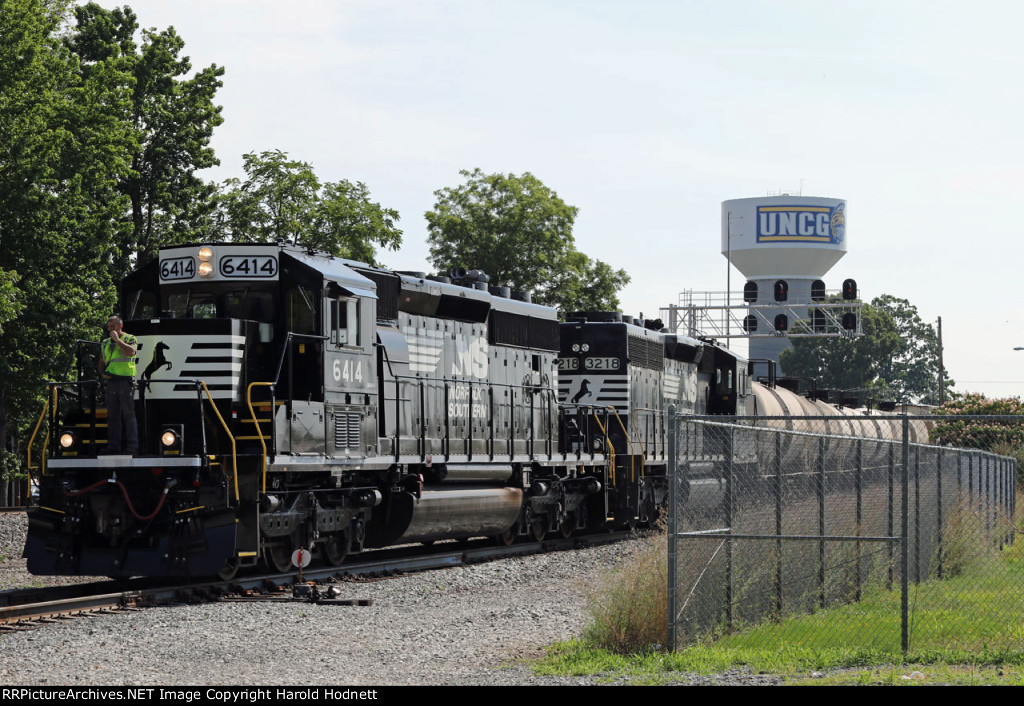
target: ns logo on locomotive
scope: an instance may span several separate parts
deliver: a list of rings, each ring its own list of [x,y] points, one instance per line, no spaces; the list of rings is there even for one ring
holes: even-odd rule
[[[608,313],[580,313],[559,324],[555,310],[531,303],[528,295],[489,285],[481,273],[454,272],[452,277],[394,272],[288,245],[213,244],[169,247],[122,281],[123,328],[138,339],[135,403],[140,449],[134,454],[107,454],[108,422],[102,387],[88,358],[95,348],[80,346],[77,378],[52,385],[45,416],[51,427],[29,452],[40,486],[39,506],[31,510],[26,552],[30,572],[111,576],[230,576],[240,568],[260,565],[286,572],[294,549],[308,548],[321,563],[339,565],[349,553],[406,542],[489,536],[505,542],[653,522],[666,498],[667,442],[664,416],[670,403],[691,414],[745,414],[753,410],[755,389],[744,362],[722,346],[662,332],[660,322],[642,322]],[[712,479],[721,474],[721,464],[709,462],[704,470]]]

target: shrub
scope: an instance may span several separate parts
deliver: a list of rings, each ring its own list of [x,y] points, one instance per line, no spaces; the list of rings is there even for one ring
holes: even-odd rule
[[[602,575],[594,586],[584,589],[589,620],[583,639],[597,647],[621,654],[640,653],[660,649],[667,645],[668,633],[667,594],[667,534],[662,532],[642,540],[644,545],[637,554],[615,569]]]

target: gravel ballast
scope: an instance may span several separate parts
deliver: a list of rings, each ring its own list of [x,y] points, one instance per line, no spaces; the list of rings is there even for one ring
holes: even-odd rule
[[[584,624],[582,589],[640,545],[634,540],[585,549],[517,558],[373,581],[339,583],[343,598],[372,600],[370,607],[286,602],[232,602],[169,606],[61,622],[30,631],[0,634],[4,659],[0,667],[0,683],[7,685],[454,685],[598,684],[609,681],[598,677],[536,677],[523,661],[543,654],[543,647],[579,636]],[[0,516],[0,589],[49,583],[26,574],[20,554],[25,524],[24,515]],[[717,683],[750,683],[759,677],[716,677]],[[692,680],[680,674],[681,683],[707,683],[707,677]]]

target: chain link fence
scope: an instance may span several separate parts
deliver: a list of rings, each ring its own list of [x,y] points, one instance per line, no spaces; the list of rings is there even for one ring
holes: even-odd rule
[[[976,650],[1024,647],[1024,610],[1018,606],[1024,582],[1024,562],[1013,549],[1017,464],[1001,437],[1003,425],[1021,425],[1021,418],[909,417],[848,411],[845,416],[772,418],[671,417],[669,540],[669,638],[672,646],[719,641],[738,646],[811,645],[909,651],[932,648]],[[990,450],[937,446],[944,438],[965,441],[964,428],[972,429],[971,443]]]

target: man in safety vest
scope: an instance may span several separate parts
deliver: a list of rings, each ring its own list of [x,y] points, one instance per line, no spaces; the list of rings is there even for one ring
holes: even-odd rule
[[[107,454],[122,454],[122,426],[125,432],[127,449],[123,451],[130,455],[136,454],[138,450],[138,436],[134,405],[134,379],[136,372],[135,357],[137,350],[137,339],[133,336],[123,332],[123,320],[117,316],[111,316],[107,323],[108,338],[101,343],[100,374],[106,381],[106,394],[108,417],[108,433]]]

